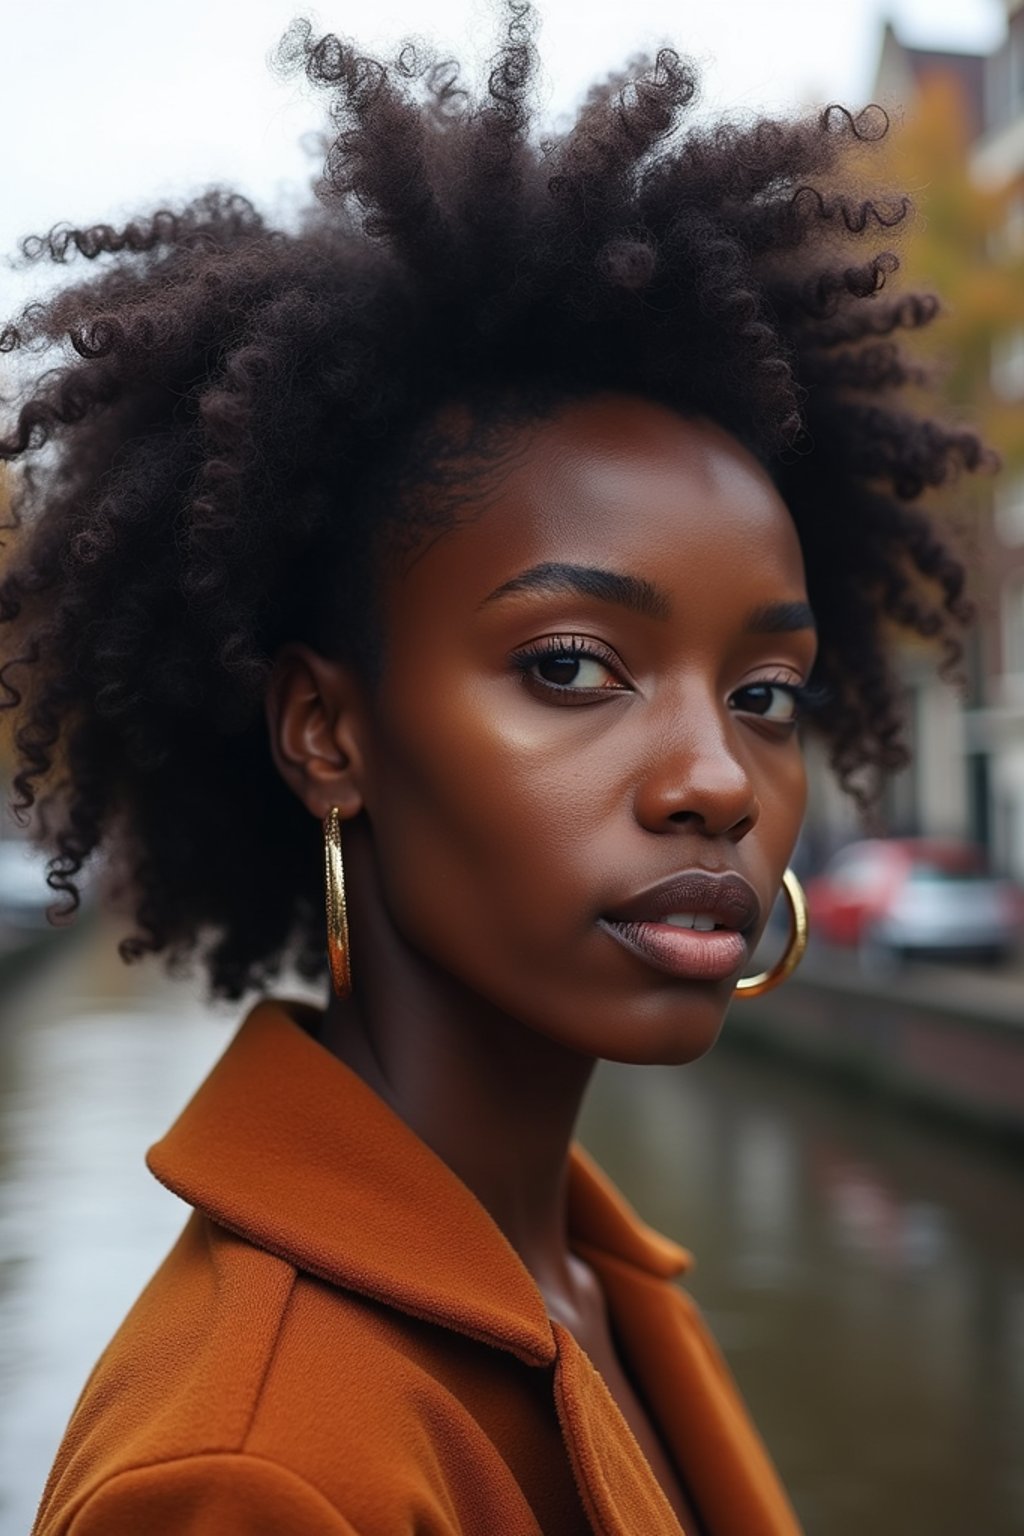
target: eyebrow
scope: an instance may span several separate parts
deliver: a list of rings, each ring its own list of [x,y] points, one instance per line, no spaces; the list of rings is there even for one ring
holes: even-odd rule
[[[812,610],[807,603],[800,601],[792,601],[765,604],[755,609],[748,617],[744,627],[748,634],[772,634],[792,632],[807,629],[816,630],[816,621]]]
[[[671,600],[664,591],[645,579],[605,569],[560,562],[543,562],[527,569],[499,586],[484,599],[481,607],[514,593],[524,591],[576,594],[618,604],[642,615],[664,620],[671,616]],[[816,629],[815,617],[809,605],[801,600],[763,604],[749,614],[744,629],[750,634],[774,634]]]
[[[527,569],[502,584],[488,595],[480,607],[517,592],[570,593],[620,605],[642,616],[665,620],[671,616],[671,601],[666,593],[646,579],[605,569],[558,562],[544,562]]]

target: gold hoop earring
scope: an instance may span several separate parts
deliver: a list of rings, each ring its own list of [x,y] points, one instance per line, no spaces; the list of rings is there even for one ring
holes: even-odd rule
[[[323,821],[325,862],[325,882],[328,956],[334,991],[341,998],[349,996],[352,990],[348,922],[341,843],[341,816],[337,807],[332,807]]]
[[[790,909],[790,930],[787,948],[778,962],[768,970],[754,976],[741,979],[735,987],[736,994],[749,998],[757,996],[769,991],[787,979],[799,964],[807,948],[809,929],[807,902],[802,886],[792,870],[787,868],[783,876],[782,888],[788,900]]]

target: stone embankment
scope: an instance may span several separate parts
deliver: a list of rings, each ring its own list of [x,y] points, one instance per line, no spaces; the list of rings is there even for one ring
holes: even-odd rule
[[[733,1002],[723,1039],[785,1056],[879,1096],[884,1095],[955,1118],[1024,1145],[1024,972],[1019,965],[1002,970],[908,963],[889,975],[865,972],[848,955],[811,951],[797,975],[777,990],[754,1000]]]

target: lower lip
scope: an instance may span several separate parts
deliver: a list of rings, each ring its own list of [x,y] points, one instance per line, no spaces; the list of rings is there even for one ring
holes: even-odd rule
[[[619,923],[601,919],[601,926],[626,949],[661,971],[680,978],[709,982],[725,980],[739,970],[747,956],[748,946],[741,932],[729,929],[701,931],[655,922]]]

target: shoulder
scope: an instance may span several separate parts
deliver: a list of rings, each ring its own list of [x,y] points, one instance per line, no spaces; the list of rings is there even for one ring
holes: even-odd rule
[[[242,1448],[295,1282],[295,1269],[193,1213],[173,1249],[153,1277],[102,1354],[74,1410],[45,1490],[37,1529],[44,1532],[71,1529],[60,1514],[131,1469],[183,1462],[200,1453],[235,1451]]]
[[[107,1478],[73,1506],[44,1519],[36,1528],[39,1536],[121,1536],[127,1532],[145,1532],[147,1536],[266,1536],[286,1531],[292,1536],[359,1536],[354,1527],[310,1483],[285,1467],[252,1455],[236,1453],[205,1453],[126,1468]]]
[[[467,1382],[481,1377],[458,1338],[322,1280],[196,1214],[102,1356],[75,1409],[43,1498],[35,1536],[98,1536],[102,1532],[218,1532],[361,1533],[403,1528],[411,1511],[437,1518],[451,1503],[450,1482],[466,1483],[465,1460],[480,1470],[495,1459],[486,1435],[461,1397]]]

